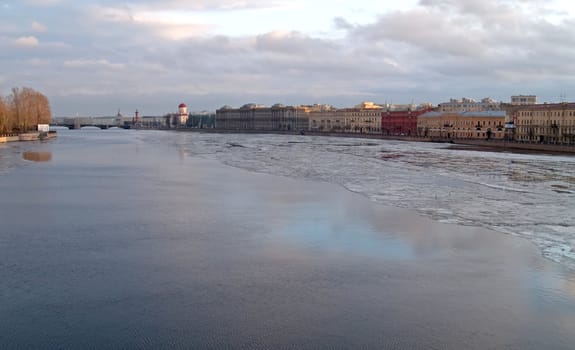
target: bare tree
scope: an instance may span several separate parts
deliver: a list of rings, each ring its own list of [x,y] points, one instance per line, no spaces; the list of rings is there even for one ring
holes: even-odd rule
[[[49,124],[51,120],[51,114],[49,102],[47,98],[42,94],[36,91],[30,89],[28,98],[29,98],[28,106],[30,110],[30,122],[34,124]]]
[[[52,114],[50,105],[49,101],[47,97],[40,93],[37,93],[38,105],[37,109],[37,113],[38,123],[43,124],[48,124],[51,122],[52,118]]]
[[[0,96],[0,134],[5,133],[9,130],[8,125],[8,108],[2,96]]]
[[[12,92],[9,97],[9,103],[12,116],[13,120],[12,128],[21,131],[26,131],[26,121],[23,119],[26,113],[25,106],[23,102],[23,95],[22,91],[18,88],[12,88]]]
[[[48,124],[52,118],[50,106],[48,99],[41,93],[29,88],[25,87],[21,89],[13,87],[11,95],[7,99],[5,104],[7,111],[7,117],[3,127],[7,130],[29,131],[39,124]]]
[[[15,88],[12,89],[12,94],[6,97],[7,112],[8,116],[8,121],[6,127],[9,131],[14,131],[18,128],[19,120],[18,111],[19,111],[18,107],[19,101],[19,90]]]

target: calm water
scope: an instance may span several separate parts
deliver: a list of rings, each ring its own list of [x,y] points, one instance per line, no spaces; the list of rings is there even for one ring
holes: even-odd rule
[[[221,164],[218,158],[201,154],[219,154],[202,145],[221,143],[223,135],[109,130],[61,132],[57,141],[0,145],[0,348],[16,349],[137,348],[238,348],[242,349],[325,348],[447,348],[572,349],[575,342],[575,276],[572,269],[543,258],[539,249],[527,240],[480,228],[440,223],[406,210],[386,207],[330,183],[259,174]]]

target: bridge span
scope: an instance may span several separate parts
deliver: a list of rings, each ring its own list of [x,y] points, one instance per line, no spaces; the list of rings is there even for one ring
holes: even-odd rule
[[[114,117],[61,117],[53,118],[51,126],[58,126],[67,127],[70,129],[79,129],[88,126],[97,127],[103,129],[107,129],[113,127],[126,128],[124,129],[141,127],[152,128],[160,128],[166,126],[166,119],[163,117],[142,117],[136,122],[132,117]]]

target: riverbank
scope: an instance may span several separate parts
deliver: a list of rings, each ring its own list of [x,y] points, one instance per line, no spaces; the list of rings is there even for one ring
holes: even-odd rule
[[[57,137],[57,131],[50,131],[48,132],[32,132],[12,134],[6,134],[0,135],[0,143],[12,142],[21,141],[36,141],[41,140],[52,139]]]
[[[546,144],[517,142],[513,141],[493,140],[455,139],[405,136],[396,135],[392,136],[372,134],[348,133],[336,133],[301,131],[248,130],[199,129],[189,128],[185,129],[164,129],[173,131],[188,132],[213,133],[228,134],[262,134],[295,135],[321,136],[334,137],[357,138],[418,142],[427,142],[450,143],[460,145],[474,146],[475,150],[519,152],[524,151],[538,153],[575,154],[575,145]]]
[[[19,141],[19,134],[4,134],[0,135],[0,143],[12,142]]]

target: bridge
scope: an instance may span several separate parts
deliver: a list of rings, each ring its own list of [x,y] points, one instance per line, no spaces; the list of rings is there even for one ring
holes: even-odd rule
[[[152,128],[158,128],[165,127],[166,123],[166,119],[163,117],[143,117],[139,119],[137,123],[134,123],[134,119],[131,117],[117,116],[109,117],[103,116],[105,117],[63,117],[53,118],[52,122],[49,126],[58,126],[67,127],[70,129],[78,129],[89,126],[93,127],[97,127],[101,129],[107,129],[113,127],[126,128],[135,128],[139,127]]]

